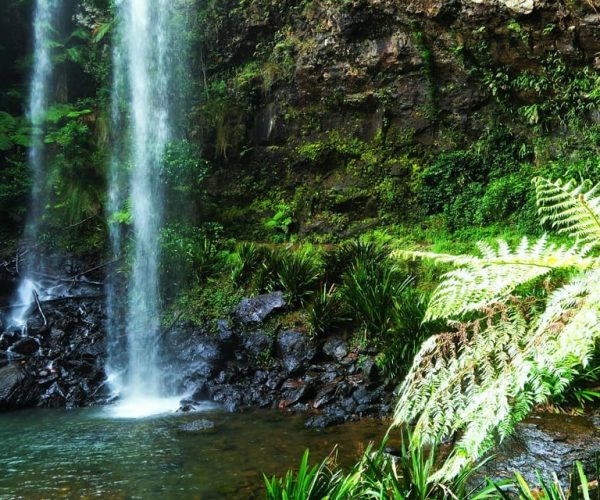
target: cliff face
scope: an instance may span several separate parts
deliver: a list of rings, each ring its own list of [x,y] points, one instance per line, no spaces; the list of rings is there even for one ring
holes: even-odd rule
[[[503,123],[518,131],[536,127],[546,132],[565,127],[561,115],[570,110],[589,120],[591,105],[574,111],[571,101],[586,93],[584,87],[562,96],[570,82],[592,77],[600,63],[600,15],[591,1],[483,0],[357,0],[269,1],[235,2],[205,8],[203,49],[206,62],[209,101],[197,109],[197,120],[207,155],[226,170],[225,178],[216,180],[212,191],[234,196],[227,202],[245,205],[265,190],[252,192],[248,183],[240,180],[249,174],[258,182],[267,167],[270,185],[278,184],[290,199],[300,186],[319,180],[322,189],[338,188],[336,195],[354,185],[353,194],[338,207],[327,206],[325,211],[344,216],[344,207],[361,205],[359,213],[349,218],[376,216],[381,199],[373,200],[373,186],[353,174],[364,174],[397,184],[395,199],[407,199],[406,186],[416,162],[421,169],[436,152],[457,148],[480,136],[482,132]],[[311,225],[309,213],[321,210],[302,201],[300,226]],[[371,166],[363,157],[368,152],[378,157]],[[349,172],[348,163],[354,160],[354,172]],[[243,176],[232,182],[235,172]],[[223,106],[214,105],[221,98]],[[241,181],[243,190],[235,189]]]

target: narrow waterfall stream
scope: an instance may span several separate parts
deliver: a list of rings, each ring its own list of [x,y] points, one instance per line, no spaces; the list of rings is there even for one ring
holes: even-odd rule
[[[112,122],[113,126],[113,150],[109,180],[109,218],[125,208],[130,211],[133,228],[131,272],[128,285],[127,305],[120,317],[117,303],[124,292],[114,283],[109,284],[109,359],[107,371],[115,392],[121,395],[120,414],[139,416],[175,409],[180,399],[169,396],[160,350],[161,312],[159,292],[160,234],[163,222],[163,195],[160,181],[162,156],[171,137],[171,97],[181,92],[171,75],[172,69],[171,53],[175,47],[170,43],[176,36],[177,29],[171,21],[172,2],[165,0],[124,0],[118,4],[117,17],[118,23],[113,56]],[[123,249],[123,239],[119,228],[112,224],[111,235],[113,253],[118,256]]]
[[[45,271],[43,255],[35,255],[34,248],[38,240],[40,227],[45,200],[45,189],[46,179],[44,155],[44,124],[51,98],[51,88],[54,65],[52,59],[52,41],[60,14],[62,0],[36,0],[34,9],[33,30],[33,63],[30,81],[28,103],[28,115],[33,127],[30,146],[28,152],[28,160],[32,176],[31,198],[25,233],[25,237],[31,252],[26,255],[20,271],[21,279],[15,299],[16,308],[9,321],[16,326],[24,326],[24,316],[34,298],[34,294],[44,293],[33,274]]]

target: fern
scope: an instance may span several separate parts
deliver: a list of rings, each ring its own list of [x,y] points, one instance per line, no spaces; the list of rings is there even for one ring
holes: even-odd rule
[[[425,320],[446,319],[455,331],[431,337],[423,344],[402,387],[394,419],[394,425],[415,424],[415,437],[431,445],[452,437],[456,444],[447,459],[430,480],[449,480],[510,432],[514,424],[526,416],[536,404],[545,402],[552,393],[567,387],[575,375],[577,365],[588,363],[596,340],[600,337],[600,260],[589,251],[600,242],[600,197],[596,196],[597,188],[585,189],[572,183],[551,182],[540,178],[535,180],[540,214],[543,220],[574,239],[573,245],[558,247],[549,243],[546,235],[532,244],[525,237],[514,251],[502,240],[496,248],[486,244],[479,244],[480,256],[457,256],[420,252],[397,252],[395,257],[428,258],[436,262],[453,264],[455,269],[445,274],[428,307]],[[516,287],[564,269],[569,269],[570,281],[548,295],[539,311],[531,306],[531,301],[513,296]],[[472,320],[463,320],[467,313]]]
[[[587,183],[578,185],[573,181],[564,183],[560,180],[553,182],[539,176],[534,181],[542,223],[548,222],[560,233],[564,233],[574,238],[595,246],[600,244],[600,184],[586,190]]]

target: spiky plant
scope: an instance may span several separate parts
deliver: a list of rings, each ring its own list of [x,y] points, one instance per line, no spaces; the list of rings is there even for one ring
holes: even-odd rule
[[[539,210],[543,220],[574,241],[568,246],[554,246],[545,235],[532,245],[525,237],[514,251],[502,240],[496,248],[480,243],[481,257],[444,255],[422,252],[397,252],[398,257],[429,258],[436,262],[453,264],[456,268],[444,275],[442,282],[433,294],[425,317],[426,321],[445,319],[458,326],[455,332],[433,336],[424,342],[402,387],[394,419],[396,425],[414,423],[416,436],[424,442],[435,443],[447,438],[455,440],[453,451],[431,480],[450,479],[510,432],[514,424],[526,416],[534,405],[545,402],[551,393],[567,386],[572,379],[577,366],[587,366],[600,330],[600,259],[591,252],[600,245],[600,188],[537,178],[535,184]],[[527,307],[527,301],[515,296],[515,288],[563,270],[572,278],[548,294],[541,306]]]

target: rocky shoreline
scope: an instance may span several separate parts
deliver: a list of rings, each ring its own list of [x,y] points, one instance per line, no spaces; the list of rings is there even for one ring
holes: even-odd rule
[[[246,408],[271,408],[308,412],[307,426],[321,427],[363,417],[383,417],[390,413],[393,402],[394,383],[379,379],[373,355],[352,350],[343,338],[330,338],[318,344],[304,333],[290,329],[268,334],[262,326],[269,318],[285,310],[286,304],[281,291],[243,300],[229,318],[217,321],[217,333],[189,323],[175,324],[165,335],[164,355],[168,365],[175,368],[181,381],[180,392],[190,395],[182,403],[181,411],[192,411],[195,405],[208,400],[222,404],[227,411],[237,411]],[[0,410],[12,410],[29,407],[74,408],[106,403],[110,397],[106,389],[104,368],[107,353],[104,329],[105,312],[103,300],[98,298],[56,300],[45,312],[45,323],[37,309],[32,307],[24,330],[12,327],[0,334]]]

